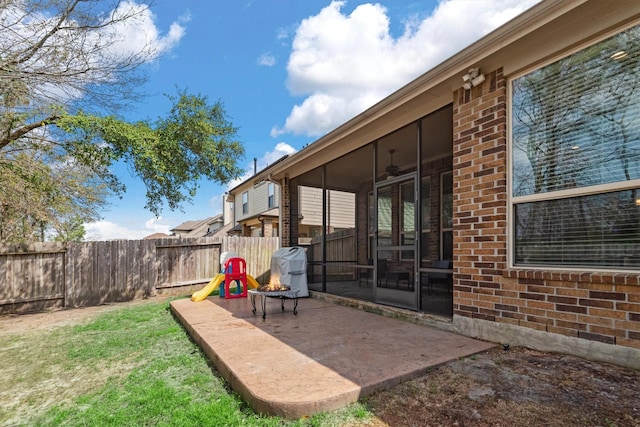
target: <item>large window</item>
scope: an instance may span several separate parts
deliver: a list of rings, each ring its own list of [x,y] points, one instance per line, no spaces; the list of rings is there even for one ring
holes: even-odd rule
[[[511,81],[511,200],[513,208],[514,265],[593,267],[640,270],[640,27],[635,27]]]

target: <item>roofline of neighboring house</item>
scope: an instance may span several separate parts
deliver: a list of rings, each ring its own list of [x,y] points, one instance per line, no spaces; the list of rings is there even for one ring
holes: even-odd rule
[[[543,1],[529,9],[431,69],[374,105],[299,151],[276,163],[268,175],[264,169],[253,176],[256,181],[263,179],[275,177],[279,179],[288,167],[315,155],[330,145],[363,127],[375,121],[379,117],[405,103],[411,99],[449,81],[457,80],[470,68],[475,66],[478,62],[562,15],[588,1],[588,0]]]
[[[239,223],[251,220],[263,218],[278,218],[279,216],[279,209],[277,206],[276,208],[272,208],[268,210],[251,216],[243,217],[244,218],[238,220]]]
[[[209,225],[213,223],[218,222],[223,218],[223,214],[219,214],[200,220],[186,221],[173,228],[169,230],[173,232],[178,231],[186,231],[188,232],[194,230],[199,227],[205,224]],[[191,227],[187,228],[179,228],[184,224],[193,222],[194,223]]]
[[[227,191],[227,193],[231,193],[247,184],[249,182],[253,180],[253,185],[256,185],[264,181],[269,181],[269,175],[263,175],[266,173],[277,165],[282,162],[290,156],[288,154],[281,157],[269,165],[268,164],[265,168],[246,179],[239,184],[232,188]],[[261,178],[256,180],[255,178],[259,176],[263,178]]]

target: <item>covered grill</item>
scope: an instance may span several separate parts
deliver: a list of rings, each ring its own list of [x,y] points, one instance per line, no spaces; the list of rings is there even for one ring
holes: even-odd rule
[[[278,249],[273,255],[271,261],[271,278],[270,282],[273,284],[277,283],[287,285],[293,290],[299,290],[298,297],[309,297],[306,272],[306,254],[303,247],[295,247],[289,247]]]

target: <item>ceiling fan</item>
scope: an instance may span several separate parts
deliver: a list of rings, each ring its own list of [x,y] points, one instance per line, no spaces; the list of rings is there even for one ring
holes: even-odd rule
[[[398,166],[393,164],[393,155],[395,151],[395,149],[391,149],[389,150],[390,156],[390,163],[385,169],[385,170],[390,177],[393,177],[398,176],[399,172],[399,168]]]

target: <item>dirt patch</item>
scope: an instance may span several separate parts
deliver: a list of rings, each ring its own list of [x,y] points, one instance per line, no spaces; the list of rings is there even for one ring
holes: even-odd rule
[[[391,426],[564,426],[570,425],[599,426],[640,426],[640,372],[612,365],[597,363],[567,355],[551,354],[520,348],[505,351],[499,347],[487,352],[435,368],[424,376],[375,394],[367,400],[371,410],[378,415],[380,421]]]
[[[50,330],[58,327],[70,325],[76,325],[80,323],[87,322],[94,318],[99,314],[124,307],[152,302],[158,302],[168,299],[165,297],[160,296],[150,298],[121,303],[108,304],[96,306],[77,308],[69,308],[53,309],[40,313],[0,315],[0,336],[4,334],[19,334],[35,330]]]

